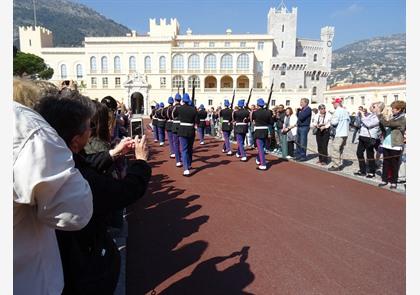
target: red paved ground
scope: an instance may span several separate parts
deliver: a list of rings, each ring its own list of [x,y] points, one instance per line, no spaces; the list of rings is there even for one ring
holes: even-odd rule
[[[405,197],[399,194],[293,162],[282,161],[268,155],[271,166],[268,171],[257,171],[255,163],[255,151],[250,152],[253,156],[248,162],[242,163],[235,157],[229,157],[221,153],[221,141],[207,140],[206,146],[199,146],[196,140],[193,162],[193,174],[190,178],[182,177],[182,168],[176,168],[174,160],[168,157],[168,146],[161,147],[151,143],[154,153],[151,162],[153,166],[153,175],[148,194],[129,210],[129,232],[127,244],[127,294],[149,294],[154,288],[157,294],[376,294],[405,294]]]

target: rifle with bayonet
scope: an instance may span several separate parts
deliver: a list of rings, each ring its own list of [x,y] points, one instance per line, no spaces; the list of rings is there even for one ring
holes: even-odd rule
[[[233,106],[235,98],[235,93],[236,89],[234,89],[233,94],[233,96],[231,102],[230,108],[233,109]]]
[[[265,109],[269,109],[270,102],[271,100],[273,89],[274,81],[273,79],[271,86],[269,96]]]
[[[249,109],[248,108],[252,94],[253,88],[251,88],[248,99],[245,106],[245,109]]]
[[[192,102],[191,105],[194,106],[195,104],[194,105],[195,93],[195,79],[193,79],[192,93],[191,102]]]

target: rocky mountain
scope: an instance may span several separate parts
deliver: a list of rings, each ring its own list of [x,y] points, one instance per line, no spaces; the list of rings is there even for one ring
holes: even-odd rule
[[[76,47],[81,46],[85,36],[125,36],[130,30],[130,29],[111,20],[84,5],[65,0],[36,0],[36,9],[37,25],[46,27],[54,33],[54,46],[61,47]],[[34,24],[33,4],[33,0],[13,0],[13,31],[14,45],[19,47],[18,26]]]
[[[373,38],[359,41],[345,46],[334,51],[332,59],[332,72],[327,83],[331,85],[339,83],[387,82],[406,80],[406,34],[395,34],[390,36]]]

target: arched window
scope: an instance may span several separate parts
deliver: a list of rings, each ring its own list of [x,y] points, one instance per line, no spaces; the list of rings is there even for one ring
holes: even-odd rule
[[[204,69],[207,70],[215,70],[216,68],[216,56],[213,54],[207,54],[204,60]]]
[[[78,79],[83,78],[82,64],[81,66],[81,64],[77,64],[76,67],[76,76]]]
[[[317,95],[317,87],[314,86],[312,89],[312,95]]]
[[[282,32],[284,32],[284,29],[285,27],[283,23],[282,28]]]
[[[129,61],[129,72],[135,72],[136,70],[136,58],[134,56],[130,56]]]
[[[90,59],[90,71],[94,73],[96,72],[97,68],[96,61],[96,57],[92,56]]]
[[[303,57],[306,57],[306,53],[303,53]]]
[[[276,65],[274,63],[272,66],[272,70],[275,70]]]
[[[178,54],[174,56],[172,62],[172,66],[173,70],[183,70],[184,68],[184,59],[182,55]]]
[[[188,69],[191,70],[196,70],[200,69],[200,60],[198,55],[196,54],[194,54],[190,56],[188,60]]]
[[[199,88],[200,86],[200,80],[198,76],[194,75],[188,78],[188,88],[192,89],[193,85],[193,80],[194,82],[194,84],[196,88]]]
[[[161,56],[159,59],[159,69],[161,72],[165,72],[166,70],[166,58],[165,56]]]
[[[281,89],[285,89],[285,84],[283,81],[280,86]]]
[[[107,73],[108,71],[108,66],[107,57],[103,56],[101,59],[101,72],[103,73]]]
[[[119,56],[115,56],[114,59],[114,72],[119,73],[121,72],[121,63],[120,58]]]
[[[249,58],[248,54],[240,54],[237,61],[237,69],[240,70],[248,70],[249,68]]]
[[[319,80],[321,73],[321,71],[319,71],[316,76],[316,80]]]
[[[232,55],[228,54],[226,54],[222,56],[221,61],[221,69],[232,69],[233,67],[233,60]]]
[[[144,60],[144,64],[145,72],[151,72],[151,58],[150,56],[146,56]]]
[[[314,62],[318,61],[317,60],[318,55],[316,54],[314,54],[313,59]]]
[[[281,75],[285,75],[286,73],[286,67],[287,67],[286,63],[283,63],[281,67]]]
[[[67,79],[67,68],[65,64],[62,64],[60,67],[61,75],[61,79]]]
[[[183,77],[179,75],[175,76],[174,76],[172,80],[172,88],[179,88],[177,87],[183,88],[185,84]]]
[[[312,75],[311,76],[311,80],[315,80],[316,71],[313,71]]]

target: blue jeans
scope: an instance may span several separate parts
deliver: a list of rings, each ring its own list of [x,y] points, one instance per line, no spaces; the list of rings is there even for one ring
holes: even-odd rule
[[[302,126],[297,128],[297,138],[296,157],[299,158],[306,158],[307,141],[308,133],[310,129],[310,127],[308,126]]]

